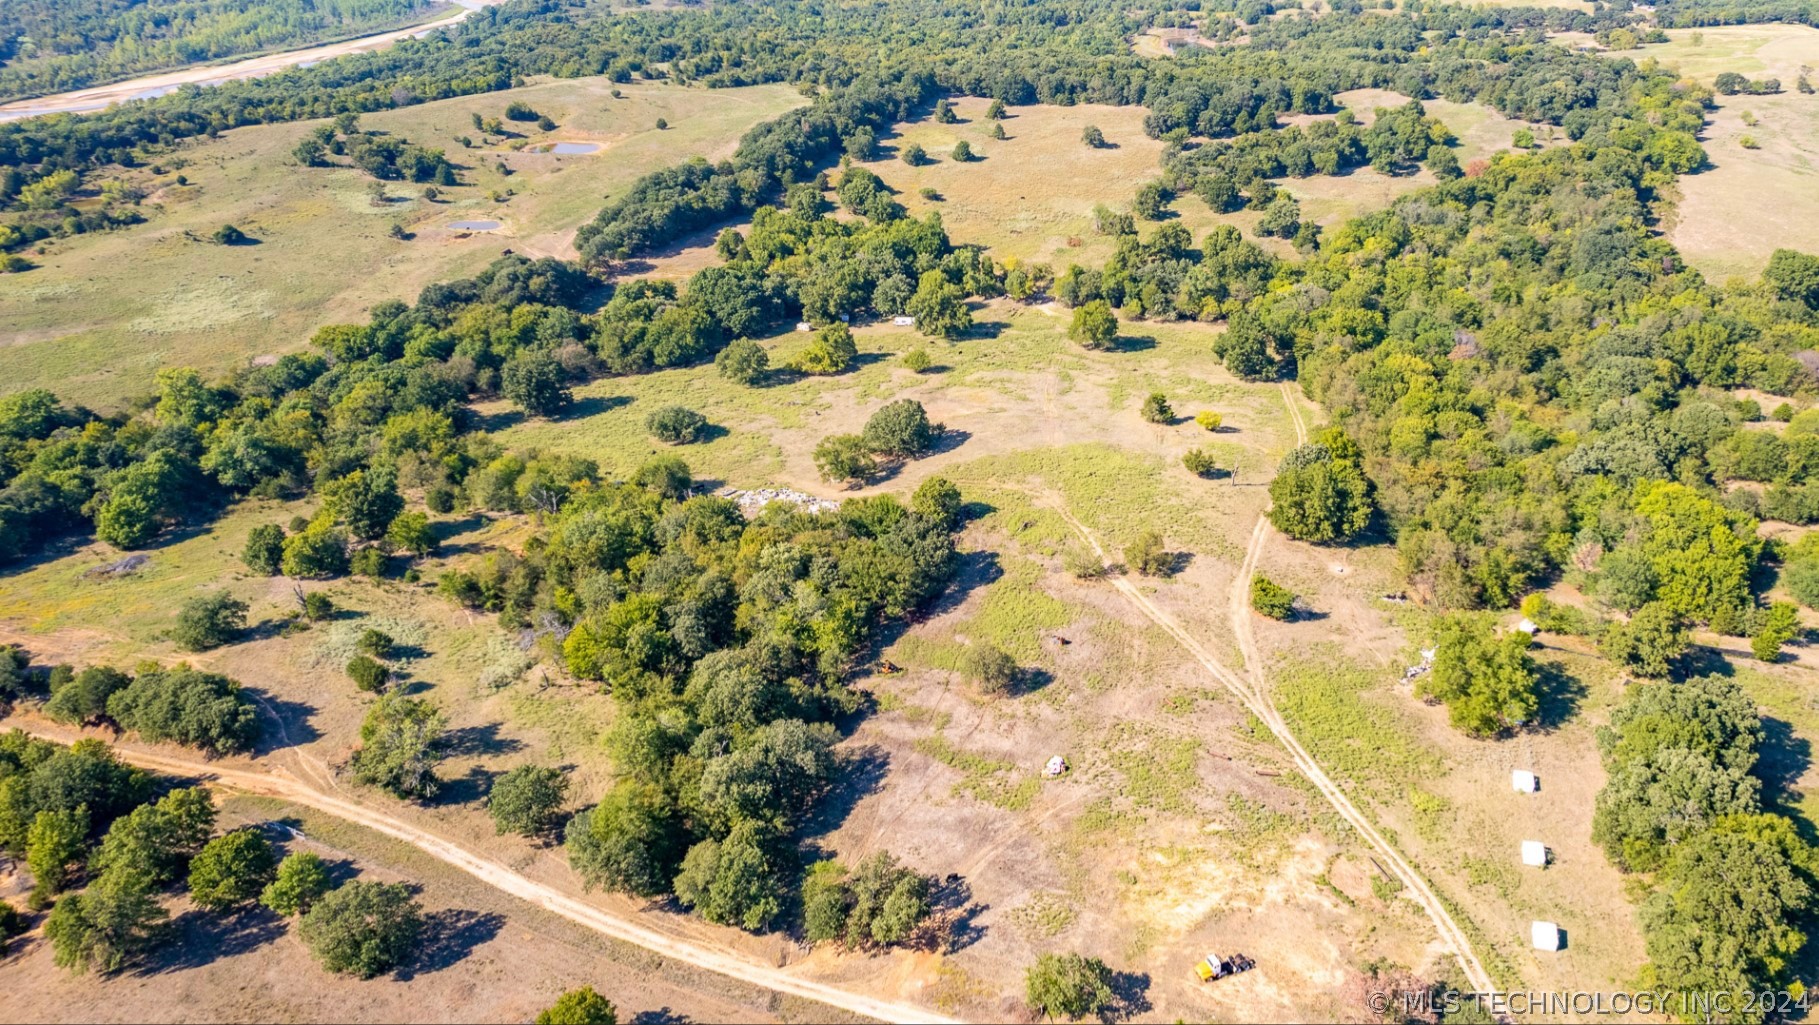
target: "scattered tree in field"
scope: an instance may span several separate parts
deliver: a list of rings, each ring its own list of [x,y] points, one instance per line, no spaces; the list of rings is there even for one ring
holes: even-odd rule
[[[1165,424],[1172,423],[1174,419],[1174,411],[1164,394],[1159,392],[1152,392],[1147,396],[1142,405],[1140,413],[1144,421],[1156,424]]]
[[[324,895],[301,917],[299,936],[329,972],[372,978],[404,964],[413,952],[422,930],[421,907],[404,885],[352,881]]]
[[[931,879],[901,865],[891,853],[880,852],[862,861],[850,872],[836,861],[818,862],[804,878],[801,896],[805,936],[812,942],[839,942],[855,950],[905,943],[930,913]]]
[[[251,241],[250,237],[233,224],[223,224],[213,233],[212,238],[218,244],[230,246],[236,246],[245,244]]]
[[[925,372],[934,364],[926,349],[918,346],[906,352],[902,358],[903,366],[915,373],[921,374]]]
[[[78,973],[94,970],[110,975],[136,962],[152,947],[159,925],[169,916],[158,900],[155,885],[146,873],[123,867],[103,873],[81,893],[68,894],[59,900],[46,921],[43,931],[52,948],[54,963]]]
[[[592,988],[587,986],[564,992],[552,1006],[539,1013],[534,1025],[617,1025],[617,1012],[615,1006]]]
[[[487,799],[487,806],[498,834],[513,833],[530,836],[546,832],[554,828],[567,795],[568,779],[559,769],[526,765],[511,769],[493,783]]]
[[[866,448],[873,453],[902,458],[912,458],[925,454],[933,445],[938,431],[930,422],[923,406],[918,400],[902,399],[888,403],[873,414],[864,426],[862,437]]]
[[[1103,148],[1107,145],[1106,140],[1101,130],[1096,126],[1089,125],[1083,130],[1082,137],[1084,144],[1091,148]]]
[[[262,524],[252,528],[243,551],[243,560],[254,573],[265,576],[274,576],[280,573],[285,535],[282,527],[275,524]]]
[[[280,915],[288,917],[305,913],[318,900],[333,887],[326,863],[318,855],[307,852],[298,852],[288,856],[278,865],[273,879],[263,890],[259,897],[260,903]]]
[[[1259,613],[1270,618],[1285,621],[1293,618],[1295,594],[1260,575],[1254,575],[1250,585],[1250,602],[1253,609]]]
[[[1272,523],[1290,537],[1320,543],[1346,541],[1360,533],[1370,522],[1373,510],[1369,484],[1358,462],[1356,446],[1335,429],[1323,433],[1320,441],[1296,448],[1285,457],[1270,487],[1271,507],[1269,514]]]
[[[989,119],[995,121],[1003,119],[1007,116],[1006,106],[1001,99],[994,98],[989,105],[985,116]]]
[[[947,98],[938,100],[934,111],[934,120],[939,123],[958,123],[958,117]]]
[[[723,378],[743,385],[753,385],[762,381],[769,371],[769,358],[764,348],[757,342],[747,339],[738,339],[728,344],[715,359],[716,367]]]
[[[822,478],[828,481],[856,481],[866,479],[877,472],[877,462],[863,436],[858,434],[830,435],[817,444],[813,454],[813,459]]]
[[[1118,322],[1108,301],[1096,298],[1075,308],[1069,330],[1069,337],[1088,349],[1105,350],[1113,348],[1118,332]]]
[[[368,655],[362,653],[354,655],[344,667],[348,676],[359,690],[369,693],[376,693],[384,690],[390,676],[390,671],[385,665]]]
[[[921,166],[929,161],[925,150],[919,143],[908,143],[901,149],[901,158],[903,162],[911,166]]]
[[[797,358],[794,365],[798,372],[814,375],[831,375],[840,373],[847,369],[857,357],[857,348],[850,328],[844,323],[836,322],[820,329],[815,337]]]
[[[1133,213],[1138,217],[1148,221],[1158,221],[1164,218],[1171,195],[1165,186],[1160,182],[1152,181],[1140,188],[1133,201]]]
[[[305,619],[311,622],[325,622],[334,616],[335,608],[334,602],[325,592],[319,591],[303,592],[298,593],[301,613]]]
[[[1218,470],[1215,458],[1211,453],[1199,448],[1193,448],[1184,453],[1182,459],[1183,465],[1188,471],[1196,476],[1204,478],[1212,478]]]
[[[1112,972],[1101,960],[1072,953],[1058,954],[1042,954],[1026,972],[1026,1000],[1032,1009],[1046,1016],[1072,1019],[1100,1013],[1111,1006],[1115,998],[1111,988]]]
[[[975,160],[975,155],[969,143],[965,140],[959,140],[952,150],[951,157],[955,162],[965,163]]]
[[[1204,410],[1195,415],[1195,423],[1209,432],[1217,432],[1221,429],[1223,422],[1222,414],[1208,410]]]
[[[1491,736],[1530,722],[1539,707],[1536,667],[1528,651],[1532,638],[1520,630],[1498,636],[1489,620],[1467,615],[1453,615],[1442,620],[1435,641],[1436,653],[1432,670],[1420,679],[1416,688],[1417,696],[1446,703],[1454,726],[1474,736]]]
[[[1018,671],[1016,663],[1009,655],[993,644],[981,641],[975,643],[968,648],[964,657],[964,673],[984,694],[998,695],[1008,692],[1015,683]]]
[[[672,405],[659,408],[650,414],[646,422],[648,432],[660,441],[673,445],[689,444],[702,440],[708,427],[707,419],[699,413],[679,405]]]
[[[502,394],[530,415],[538,417],[553,417],[565,410],[572,403],[572,395],[566,383],[563,369],[552,355],[541,349],[527,349],[521,351],[506,363],[500,377]]]
[[[438,756],[436,749],[445,726],[443,715],[429,702],[393,693],[383,694],[369,710],[361,728],[362,746],[354,752],[351,762],[354,778],[360,782],[381,787],[400,797],[426,799],[435,795],[441,784],[433,772]]]
[[[992,139],[1002,141],[1008,137],[1003,125],[1001,122],[995,122],[991,128],[989,134]]]
[[[663,131],[668,129],[669,125],[666,119],[660,117],[655,120],[655,128],[659,131]]]
[[[274,882],[278,863],[276,852],[271,843],[255,829],[239,829],[212,840],[190,862],[189,885],[192,900],[199,906],[216,911],[223,911],[256,901],[268,885]]]
[[[1154,530],[1145,530],[1124,550],[1125,564],[1145,576],[1165,576],[1172,570],[1174,561],[1172,554],[1165,550],[1162,535]]]
[[[186,600],[179,611],[176,624],[171,631],[171,639],[182,650],[196,652],[205,651],[227,644],[245,628],[248,605],[222,589]]]

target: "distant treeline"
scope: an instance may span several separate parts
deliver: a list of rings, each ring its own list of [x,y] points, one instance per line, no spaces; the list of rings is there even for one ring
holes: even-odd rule
[[[10,0],[0,7],[0,100],[47,94],[120,80],[135,74],[277,48],[300,46],[400,23],[432,6],[433,0],[99,0]]]

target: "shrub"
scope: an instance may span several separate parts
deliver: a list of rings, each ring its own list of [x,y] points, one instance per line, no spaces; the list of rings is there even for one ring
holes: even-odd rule
[[[843,323],[835,323],[819,329],[815,338],[796,359],[795,368],[801,373],[815,375],[828,375],[837,374],[847,369],[857,357],[856,345],[849,327]]]
[[[1203,478],[1211,478],[1217,471],[1217,467],[1214,457],[1208,452],[1202,449],[1194,448],[1183,454],[1182,461],[1184,466],[1190,473]]]
[[[1071,545],[1063,553],[1063,563],[1065,570],[1078,579],[1087,580],[1100,578],[1106,575],[1107,568],[1101,558],[1085,545]]]
[[[1036,963],[1026,971],[1026,999],[1031,1008],[1046,1016],[1072,1019],[1097,1014],[1112,1005],[1114,997],[1111,987],[1111,972],[1101,960],[1071,953],[1060,955],[1050,953],[1041,955]]]
[[[1157,392],[1151,392],[1146,398],[1141,407],[1141,417],[1148,422],[1158,424],[1167,424],[1172,422],[1174,418],[1174,411],[1163,393]]]
[[[600,995],[591,987],[584,987],[564,992],[552,1006],[539,1013],[534,1025],[617,1025],[617,1010],[612,1003]]]
[[[917,347],[906,352],[902,358],[903,366],[918,374],[925,372],[932,366],[932,360],[925,348]]]
[[[1222,414],[1209,410],[1203,410],[1195,416],[1195,423],[1209,432],[1216,432],[1221,429],[1223,421]]]
[[[962,506],[962,497],[959,489],[944,477],[931,477],[918,486],[911,499],[911,509],[918,515],[939,525],[945,530],[951,530],[958,522]]]
[[[345,574],[349,568],[348,539],[346,533],[325,520],[319,520],[311,523],[285,540],[281,567],[285,576],[306,579],[329,578]]]
[[[655,410],[647,419],[647,428],[650,434],[659,440],[672,445],[689,444],[701,440],[707,427],[707,420],[701,414],[678,405],[671,405]]]
[[[391,636],[383,631],[373,628],[365,628],[360,634],[355,644],[358,650],[375,658],[384,658],[388,656],[395,642]]]
[[[1154,530],[1145,530],[1125,549],[1124,556],[1127,565],[1142,575],[1151,576],[1165,576],[1173,567],[1173,556],[1165,550],[1162,535]]]
[[[965,675],[984,693],[996,695],[1008,692],[1015,682],[1018,670],[1015,661],[998,647],[987,642],[977,642],[968,648],[963,662]]]
[[[1092,148],[1103,148],[1108,144],[1101,130],[1096,126],[1089,125],[1084,128],[1082,135],[1082,139],[1085,145]]]
[[[1117,338],[1118,324],[1109,302],[1102,299],[1095,299],[1082,304],[1075,309],[1069,329],[1069,337],[1088,349],[1101,350],[1110,349]]]
[[[384,689],[391,673],[386,666],[365,654],[357,654],[347,664],[345,668],[347,674],[359,690],[364,692],[375,693]]]
[[[246,618],[249,606],[224,591],[216,591],[189,599],[182,606],[170,636],[174,643],[183,650],[194,652],[206,651],[230,642],[246,625]]]
[[[1260,575],[1254,575],[1250,587],[1250,604],[1255,611],[1270,618],[1285,621],[1293,618],[1295,594]]]
[[[364,547],[355,552],[350,560],[350,572],[375,580],[381,579],[386,575],[387,559],[384,552],[374,547]]]
[[[149,743],[172,741],[222,755],[249,750],[261,734],[256,711],[236,682],[224,676],[183,667],[140,672],[129,685],[115,692],[107,701],[107,713],[121,728],[137,732]]]
[[[329,619],[334,615],[335,607],[333,600],[324,592],[314,591],[304,595],[302,599],[302,611],[306,619],[313,622],[321,622]]]

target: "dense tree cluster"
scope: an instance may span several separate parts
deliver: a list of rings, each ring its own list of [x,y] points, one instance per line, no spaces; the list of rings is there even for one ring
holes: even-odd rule
[[[1597,738],[1610,777],[1596,801],[1593,837],[1624,870],[1655,873],[1653,890],[1643,903],[1641,916],[1650,962],[1644,976],[1651,982],[1693,996],[1764,991],[1786,986],[1807,939],[1806,925],[1819,901],[1815,885],[1815,852],[1789,819],[1765,809],[1756,770],[1764,729],[1753,704],[1734,682],[1724,677],[1700,677],[1680,683],[1653,683],[1635,687]]]
[[[571,860],[590,884],[645,896],[671,892],[710,920],[758,930],[773,922],[787,905],[796,869],[792,830],[837,773],[832,719],[855,706],[856,696],[841,684],[842,674],[878,622],[904,616],[944,588],[953,561],[951,526],[933,500],[912,512],[890,497],[850,500],[838,512],[811,514],[779,501],[748,523],[730,500],[706,496],[677,500],[631,484],[601,486],[571,501],[550,525],[538,559],[538,588],[575,624],[561,648],[571,673],[606,683],[621,709],[608,744],[621,781],[567,829]]]

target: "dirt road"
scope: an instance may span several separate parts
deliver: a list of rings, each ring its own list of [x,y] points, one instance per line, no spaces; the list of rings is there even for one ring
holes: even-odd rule
[[[427,831],[350,800],[324,793],[316,788],[278,774],[233,769],[117,745],[114,749],[122,760],[153,771],[202,779],[216,787],[293,802],[365,827],[411,845],[501,891],[598,932],[695,967],[882,1021],[914,1023],[945,1023],[954,1021],[923,1008],[858,994],[809,980],[728,950],[715,948],[658,931],[631,919],[584,902]],[[15,715],[0,726],[21,728],[45,739],[67,744],[81,735],[37,720]]]
[[[1312,783],[1322,796],[1373,848],[1384,868],[1401,882],[1407,894],[1423,908],[1444,943],[1452,951],[1473,990],[1487,993],[1496,990],[1492,980],[1476,955],[1469,940],[1421,874],[1396,849],[1300,744],[1271,700],[1263,670],[1263,658],[1253,639],[1249,595],[1250,584],[1265,545],[1274,531],[1266,515],[1258,518],[1245,557],[1231,588],[1228,610],[1246,668],[1242,676],[1219,660],[1124,576],[1112,576],[1111,582],[1128,601],[1171,636],[1270,730],[1290,755],[1297,769]],[[1060,502],[1055,509],[1104,563],[1106,554],[1089,529]],[[1281,385],[1285,402],[1300,444],[1308,442],[1307,427],[1287,383]]]
[[[414,26],[313,47],[255,56],[226,63],[193,66],[63,93],[0,104],[0,122],[58,113],[84,113],[102,110],[115,103],[162,96],[188,84],[210,86],[229,81],[261,77],[294,66],[309,65],[343,55],[382,49],[404,38],[418,37],[463,21],[476,10],[505,0],[456,0],[460,9],[444,18]]]

